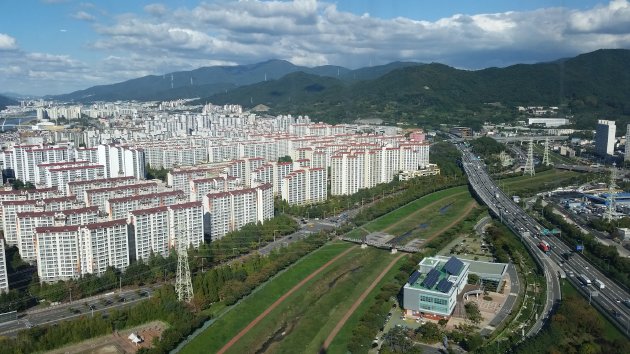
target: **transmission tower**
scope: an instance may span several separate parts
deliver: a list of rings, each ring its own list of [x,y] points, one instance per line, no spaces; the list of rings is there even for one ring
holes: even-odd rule
[[[181,239],[185,238],[180,231],[176,236],[177,240],[177,249],[178,259],[176,281],[175,289],[178,296],[178,300],[189,303],[193,297],[193,290],[188,259],[187,248],[187,243]]]
[[[552,165],[552,164],[549,158],[549,140],[547,136],[545,139],[544,152],[542,162],[543,165],[547,166]]]
[[[613,220],[614,214],[616,209],[614,204],[615,204],[614,192],[616,185],[615,186],[616,172],[616,165],[617,164],[613,163],[613,167],[611,168],[610,179],[608,187],[607,209],[604,215],[604,219],[609,220]]]
[[[530,139],[528,149],[527,160],[525,164],[523,174],[533,176],[535,173],[533,155],[533,139]]]

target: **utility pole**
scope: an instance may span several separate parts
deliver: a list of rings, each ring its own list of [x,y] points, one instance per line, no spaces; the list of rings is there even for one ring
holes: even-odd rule
[[[528,175],[533,176],[535,173],[534,163],[533,156],[533,139],[530,139],[528,149],[528,153],[526,163],[524,167],[523,174],[524,175]]]
[[[614,193],[616,174],[616,165],[614,162],[612,169],[611,167],[609,184],[608,186],[607,209],[604,215],[604,219],[611,221],[613,220],[614,214],[616,210],[614,203],[615,203],[614,198]]]
[[[545,139],[544,151],[542,163],[543,165],[548,166],[552,164],[549,157],[549,139],[547,136]]]
[[[178,300],[189,303],[193,297],[193,290],[188,259],[187,244],[183,239],[187,239],[186,234],[181,232],[178,227],[178,231],[176,236],[178,260],[177,269],[176,284],[175,289],[178,296]]]

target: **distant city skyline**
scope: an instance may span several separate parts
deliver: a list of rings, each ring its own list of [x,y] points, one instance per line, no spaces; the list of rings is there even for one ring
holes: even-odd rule
[[[552,60],[604,48],[630,48],[630,3],[626,0],[600,1],[591,0],[579,1],[536,0],[511,2],[492,0],[482,2],[447,0],[438,2],[408,1],[345,0],[322,2],[311,0],[281,1],[127,1],[119,0],[86,2],[71,0],[28,0],[6,2],[0,12],[0,91],[37,95],[65,93],[101,84],[108,84],[151,74],[161,74],[205,66],[249,64],[272,59],[282,59],[304,66],[337,65],[353,68],[384,64],[394,61],[439,62],[459,68],[472,69]]]

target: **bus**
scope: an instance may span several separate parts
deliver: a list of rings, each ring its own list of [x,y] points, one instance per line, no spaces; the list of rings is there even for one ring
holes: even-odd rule
[[[577,278],[586,286],[591,285],[591,280],[583,274],[578,274]]]

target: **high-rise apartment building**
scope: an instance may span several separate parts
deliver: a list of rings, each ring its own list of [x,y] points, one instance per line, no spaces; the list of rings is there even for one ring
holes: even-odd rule
[[[5,293],[9,291],[9,287],[7,269],[6,262],[5,249],[4,240],[0,238],[0,293]]]
[[[291,205],[301,205],[322,202],[327,199],[327,174],[325,169],[321,168],[302,168],[292,172],[284,178],[281,190],[282,199],[287,201]]]
[[[151,253],[167,257],[169,252],[169,218],[168,207],[164,206],[159,207],[137,210],[130,212],[129,225],[130,223],[130,248],[132,258],[137,261],[147,261]]]
[[[630,124],[627,124],[626,135],[626,139],[624,155],[624,161],[630,161]]]
[[[129,266],[129,256],[128,233],[127,223],[125,219],[118,219],[104,222],[88,224],[81,227],[80,231],[81,275],[88,274],[94,274],[99,275],[104,273],[109,266],[113,267],[123,271]]]
[[[206,228],[206,232],[209,232],[212,240],[219,239],[229,232],[240,229],[244,225],[250,223],[261,223],[273,217],[274,213],[273,204],[273,187],[269,184],[263,184],[256,187],[225,192],[213,193],[204,196],[204,205]]]
[[[596,153],[601,156],[614,155],[614,148],[616,128],[615,121],[605,120],[599,120],[596,129],[596,141],[595,143]]]
[[[105,177],[110,178],[132,176],[139,180],[144,179],[145,177],[145,154],[143,149],[139,148],[133,148],[124,146],[108,145],[99,145],[97,148],[98,163],[104,166],[105,170]]]

